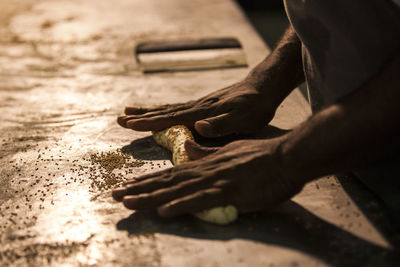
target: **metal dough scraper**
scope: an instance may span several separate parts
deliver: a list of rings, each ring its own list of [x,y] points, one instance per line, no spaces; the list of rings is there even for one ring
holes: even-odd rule
[[[247,67],[247,63],[245,54],[239,41],[235,38],[211,38],[207,39],[193,39],[183,40],[161,41],[151,41],[140,43],[135,47],[135,55],[140,67],[143,72],[179,71],[216,69],[221,68]]]

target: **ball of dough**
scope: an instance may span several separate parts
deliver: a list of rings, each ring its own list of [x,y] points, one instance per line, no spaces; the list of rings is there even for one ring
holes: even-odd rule
[[[175,166],[185,162],[190,161],[185,149],[184,145],[186,140],[194,140],[194,139],[190,131],[187,127],[180,125],[174,126],[161,131],[153,131],[153,137],[157,144],[162,146],[172,152],[172,162]]]
[[[204,221],[217,224],[224,225],[228,224],[236,220],[238,216],[238,211],[236,207],[232,205],[227,205],[229,206],[221,207],[216,207],[193,214],[198,218]]]

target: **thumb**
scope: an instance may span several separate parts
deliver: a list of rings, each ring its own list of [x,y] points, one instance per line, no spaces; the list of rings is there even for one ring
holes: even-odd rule
[[[201,135],[205,137],[218,137],[228,135],[237,131],[238,125],[233,120],[235,116],[230,113],[225,113],[217,116],[198,121],[194,125],[197,132]]]
[[[217,151],[220,148],[212,147],[206,147],[202,146],[191,140],[186,140],[185,144],[185,149],[190,159],[195,160],[199,159],[208,155],[212,153]]]

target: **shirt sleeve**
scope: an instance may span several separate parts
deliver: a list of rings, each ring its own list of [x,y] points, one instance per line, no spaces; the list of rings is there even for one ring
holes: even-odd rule
[[[313,111],[335,102],[342,97],[356,90],[378,72],[399,51],[400,45],[400,14],[399,7],[394,1],[384,0],[294,0],[285,0],[285,7],[290,21],[303,43],[303,63]]]

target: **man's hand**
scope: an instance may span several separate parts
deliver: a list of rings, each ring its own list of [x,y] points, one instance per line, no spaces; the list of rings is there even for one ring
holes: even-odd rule
[[[139,131],[155,131],[162,130],[171,126],[181,124],[194,129],[200,134],[206,137],[217,137],[237,133],[245,134],[254,133],[268,124],[273,117],[278,106],[291,91],[304,80],[301,59],[301,43],[293,29],[288,28],[278,45],[260,64],[255,67],[243,81],[212,93],[195,101],[179,104],[167,105],[149,108],[126,107],[124,116],[118,117],[118,123],[124,127]]]
[[[228,87],[214,92],[204,97],[197,100],[181,104],[166,105],[152,108],[137,108],[127,107],[125,110],[126,116],[122,116],[118,118],[118,123],[124,127],[139,131],[155,131],[164,129],[174,125],[183,124],[190,128],[195,128],[198,133],[206,137],[214,137],[223,136],[234,133],[253,133],[267,125],[273,117],[278,103],[273,103],[267,94],[261,92],[246,82],[241,82]]]
[[[232,204],[238,208],[240,212],[252,212],[275,206],[280,203],[289,199],[301,190],[303,183],[285,175],[285,169],[282,165],[278,151],[281,140],[277,138],[270,140],[244,140],[231,143],[219,149],[212,149],[203,147],[188,140],[185,145],[188,153],[191,158],[205,157],[163,171],[147,175],[129,183],[123,188],[113,190],[113,197],[118,201],[122,201],[127,208],[136,210],[151,209],[157,209],[160,216],[169,217],[187,213],[192,213],[217,206]]]

